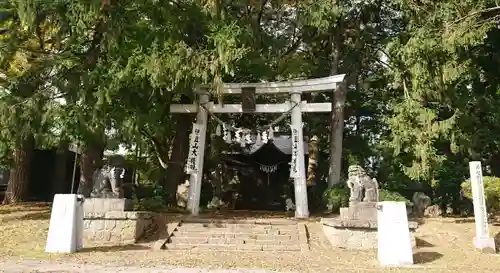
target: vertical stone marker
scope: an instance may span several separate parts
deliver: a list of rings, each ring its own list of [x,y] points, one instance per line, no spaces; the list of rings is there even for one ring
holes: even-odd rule
[[[473,199],[474,213],[475,219],[476,235],[473,240],[475,248],[485,252],[495,253],[495,242],[493,238],[489,236],[488,218],[485,200],[483,180],[481,163],[478,161],[473,161],[469,163],[471,179],[471,184]]]
[[[62,253],[72,253],[78,251],[83,247],[82,243],[83,237],[83,196],[75,194],[55,194],[53,202],[49,229],[45,251],[51,253],[59,252]]]
[[[406,205],[404,202],[383,201],[378,203],[377,221],[378,223],[378,259],[381,266],[396,266],[413,265],[413,254],[407,216]]]

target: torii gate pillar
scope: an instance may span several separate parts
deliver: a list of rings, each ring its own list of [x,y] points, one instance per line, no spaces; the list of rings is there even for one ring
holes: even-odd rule
[[[204,108],[199,106],[206,104],[209,100],[209,96],[207,91],[205,90],[199,92],[199,96],[198,109],[197,114],[196,123],[204,125],[200,137],[200,143],[198,167],[198,172],[190,174],[190,180],[188,195],[188,199],[187,208],[191,211],[191,215],[195,216],[199,215],[199,209],[201,193],[201,187],[203,175],[204,155],[205,151],[206,139],[206,135],[208,119],[208,113]]]
[[[296,205],[295,216],[297,218],[309,218],[307,188],[305,176],[305,159],[304,154],[303,135],[302,116],[302,112],[300,107],[294,107],[291,112],[291,123],[295,128],[299,128],[298,133],[299,137],[298,142],[298,156],[297,161],[299,172],[299,177],[294,179],[295,205]],[[299,106],[301,102],[301,93],[291,93],[291,99],[292,103],[297,103]]]

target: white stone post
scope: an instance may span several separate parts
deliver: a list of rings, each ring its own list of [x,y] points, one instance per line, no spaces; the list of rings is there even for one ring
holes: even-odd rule
[[[308,218],[309,216],[308,204],[307,189],[305,175],[305,169],[304,146],[303,138],[302,119],[302,114],[300,105],[301,101],[301,93],[291,93],[291,100],[293,104],[298,103],[299,105],[292,109],[291,116],[291,123],[299,128],[299,150],[297,162],[300,174],[299,178],[294,178],[295,203],[296,205],[295,218]]]
[[[200,143],[198,167],[198,172],[190,174],[190,183],[188,195],[188,202],[187,207],[190,211],[192,216],[197,216],[199,213],[200,198],[201,192],[201,187],[203,175],[204,154],[205,150],[208,114],[204,108],[200,107],[198,109],[196,123],[204,125],[204,128],[200,135]],[[204,91],[199,93],[199,104],[203,105],[204,104],[208,103],[209,97],[207,91],[203,90]]]
[[[83,248],[83,234],[84,220],[83,205],[84,199],[82,195],[72,194],[56,194],[54,197],[51,213],[50,223],[45,251],[49,253],[73,253]]]
[[[483,180],[481,163],[478,161],[469,162],[469,164],[471,179],[471,184],[473,199],[474,213],[475,219],[476,235],[473,240],[473,243],[476,249],[483,251],[495,253],[495,243],[494,239],[489,236],[488,218],[485,200]]]
[[[394,266],[413,265],[413,254],[405,202],[384,201],[386,202],[378,202],[377,221],[378,255],[378,259],[381,266]]]

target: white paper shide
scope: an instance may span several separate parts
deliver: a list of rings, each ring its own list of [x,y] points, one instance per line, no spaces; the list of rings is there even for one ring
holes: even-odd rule
[[[300,165],[299,158],[299,127],[297,126],[291,125],[291,131],[292,149],[292,153],[290,167],[290,177],[293,178],[300,178],[299,163]]]
[[[198,173],[199,168],[200,154],[201,142],[200,144],[201,136],[201,135],[205,127],[201,124],[193,123],[193,129],[190,137],[190,141],[189,152],[186,165],[186,172],[187,174],[191,174]]]

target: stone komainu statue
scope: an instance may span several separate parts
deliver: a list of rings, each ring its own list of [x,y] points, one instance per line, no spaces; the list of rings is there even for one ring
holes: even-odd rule
[[[124,198],[124,190],[125,166],[125,159],[121,156],[112,156],[104,166],[94,171],[93,176],[93,188],[91,194],[91,198]]]
[[[375,178],[371,179],[366,173],[366,172],[361,166],[357,165],[353,165],[348,167],[348,176],[347,185],[350,190],[350,202],[378,202],[379,200],[378,182]]]

